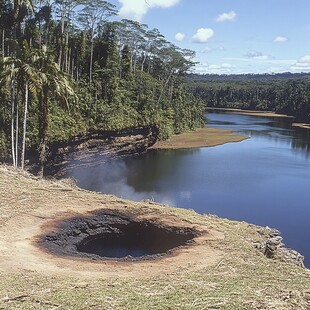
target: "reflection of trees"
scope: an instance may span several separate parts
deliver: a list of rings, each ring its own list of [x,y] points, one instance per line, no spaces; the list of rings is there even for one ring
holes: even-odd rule
[[[275,143],[282,142],[286,140],[290,144],[293,151],[297,152],[301,155],[305,156],[307,159],[310,155],[310,130],[304,128],[292,127],[292,122],[286,119],[279,118],[272,122],[268,123],[268,126],[272,127],[272,130],[243,130],[242,133],[248,135],[252,137],[264,138],[268,138],[268,140]]]
[[[227,115],[227,119],[213,121],[211,116],[211,126],[233,130],[235,130],[247,136],[267,139],[272,142],[277,143],[286,141],[291,147],[294,152],[304,156],[307,158],[310,156],[310,130],[305,128],[292,127],[292,119],[283,117],[271,117],[245,116],[253,121],[243,124],[241,119],[239,124],[238,121],[231,122],[229,116],[231,115],[235,116],[236,114],[223,113],[216,111],[216,114],[223,114]],[[242,118],[246,117],[242,115],[238,116]]]
[[[272,118],[272,122],[271,122],[268,124],[272,127],[278,128],[279,127],[285,129],[291,129],[292,122],[292,118],[278,117],[274,117],[276,118]]]
[[[305,128],[294,128],[294,138],[292,141],[291,145],[293,150],[306,157],[307,158],[309,158],[310,156],[310,130]]]
[[[193,149],[167,150],[154,150],[150,151],[145,155],[139,158],[130,158],[125,160],[127,168],[127,181],[128,185],[134,187],[135,190],[139,192],[148,192],[156,190],[156,186],[160,180],[168,179],[165,177],[172,174],[176,176],[178,172],[179,168],[186,164],[186,157],[200,151],[197,147]]]

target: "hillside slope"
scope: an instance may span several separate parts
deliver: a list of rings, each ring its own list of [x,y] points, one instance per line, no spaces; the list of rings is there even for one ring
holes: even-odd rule
[[[276,255],[270,260],[254,246],[264,243],[269,230],[243,222],[236,222],[210,215],[200,215],[191,210],[177,209],[147,201],[136,203],[108,195],[103,195],[78,189],[67,181],[43,181],[5,166],[0,167],[0,309],[310,309],[310,274],[308,270],[282,260]],[[92,211],[105,209],[129,214],[136,219],[158,222],[163,226],[170,225],[195,229],[201,233],[190,245],[176,249],[172,254],[152,260],[132,261],[91,260],[54,255],[39,246],[37,240],[42,233],[53,230],[59,221],[73,216],[87,214]]]

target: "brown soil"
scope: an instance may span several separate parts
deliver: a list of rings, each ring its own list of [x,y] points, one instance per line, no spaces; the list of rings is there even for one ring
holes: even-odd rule
[[[2,197],[1,206],[4,205],[4,211],[1,216],[0,241],[0,270],[19,273],[23,270],[53,275],[72,276],[98,278],[103,278],[116,276],[121,277],[144,277],[173,271],[181,266],[186,266],[188,262],[202,266],[213,264],[221,258],[221,252],[206,245],[207,241],[223,238],[223,234],[204,225],[194,225],[177,216],[164,206],[159,206],[148,202],[142,203],[134,203],[111,196],[96,194],[73,188],[63,183],[39,182],[32,178],[22,178],[22,182],[12,182],[9,176],[1,175],[1,179],[6,176],[10,192],[8,196]],[[115,213],[121,212],[133,215],[138,220],[158,221],[161,225],[194,228],[203,234],[195,239],[193,245],[177,248],[172,254],[151,261],[129,262],[102,261],[98,262],[93,260],[76,257],[65,257],[57,256],[40,247],[38,242],[41,235],[48,234],[54,231],[57,224],[75,216],[88,216],[90,212],[114,209]],[[157,215],[162,212],[166,215],[163,218]],[[5,188],[1,189],[1,193],[5,192]]]
[[[204,127],[191,132],[181,133],[183,134],[175,135],[171,136],[168,140],[163,141],[159,141],[152,146],[151,149],[179,149],[186,148],[207,147],[216,146],[231,142],[239,142],[244,140],[248,138],[248,137],[240,135],[234,134],[234,132],[230,130],[212,128]]]

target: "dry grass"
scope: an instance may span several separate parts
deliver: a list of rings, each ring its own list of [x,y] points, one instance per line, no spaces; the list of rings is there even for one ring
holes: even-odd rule
[[[205,225],[207,229],[215,229],[224,233],[225,238],[210,241],[209,246],[222,252],[221,258],[210,266],[201,266],[189,261],[169,271],[154,275],[146,273],[143,277],[121,277],[117,272],[111,277],[86,278],[82,276],[68,276],[38,272],[25,268],[13,271],[0,265],[0,309],[293,309],[310,309],[310,275],[309,271],[288,263],[267,259],[253,247],[253,242],[263,238],[257,231],[258,227],[244,222],[236,222],[209,215],[199,215],[193,211],[166,207],[150,203],[146,204],[133,203],[110,196],[105,196],[76,189],[66,182],[40,181],[33,177],[0,165],[0,220],[1,232],[0,243],[5,234],[13,233],[11,223],[16,219],[21,219],[29,213],[34,214],[45,202],[48,215],[52,204],[56,210],[61,200],[64,204],[80,202],[90,208],[106,203],[111,208],[119,202],[138,214],[156,213],[158,217],[173,216],[194,225]],[[5,250],[0,247],[0,259],[4,259]]]
[[[233,131],[229,130],[212,128],[204,127],[191,132],[188,132],[177,135],[174,135],[167,140],[163,141],[159,141],[154,145],[150,148],[157,149],[177,149],[188,148],[205,147],[216,146],[231,142],[239,142],[248,138],[248,137],[240,135],[234,134]]]

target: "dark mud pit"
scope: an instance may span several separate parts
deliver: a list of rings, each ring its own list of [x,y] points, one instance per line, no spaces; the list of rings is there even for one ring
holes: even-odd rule
[[[39,245],[54,254],[61,256],[69,256],[93,259],[94,260],[106,259],[111,260],[140,260],[153,259],[173,253],[173,250],[192,243],[194,238],[200,234],[194,228],[168,226],[153,220],[138,220],[128,214],[120,213],[113,211],[102,210],[90,213],[86,216],[76,216],[58,222],[52,231],[47,234],[43,235],[39,238]]]

